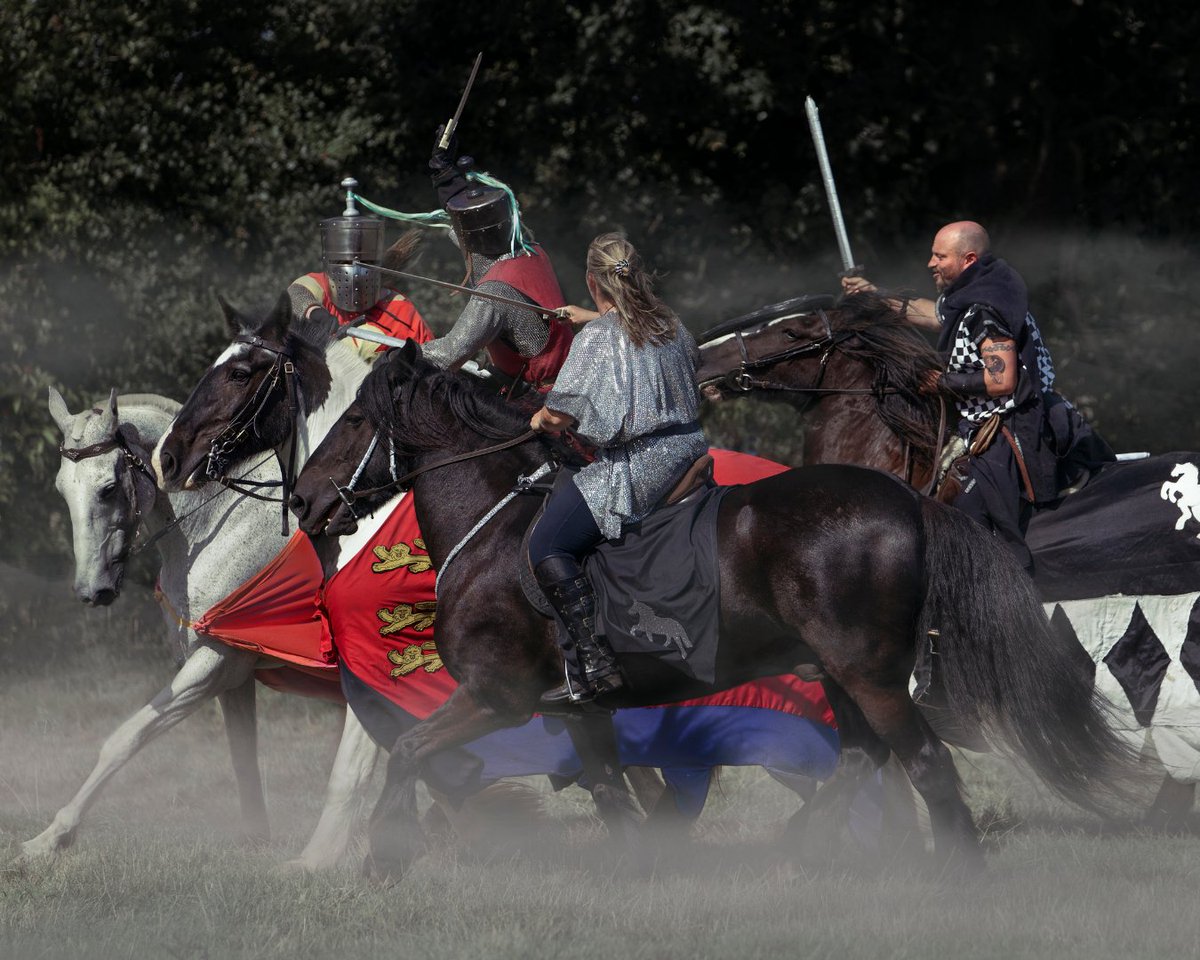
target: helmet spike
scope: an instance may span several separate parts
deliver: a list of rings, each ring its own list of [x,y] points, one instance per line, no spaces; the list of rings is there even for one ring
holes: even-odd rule
[[[356,207],[354,194],[358,186],[358,181],[352,177],[347,177],[341,181],[341,185],[346,191],[346,205],[341,216],[356,216],[360,215],[360,211]]]

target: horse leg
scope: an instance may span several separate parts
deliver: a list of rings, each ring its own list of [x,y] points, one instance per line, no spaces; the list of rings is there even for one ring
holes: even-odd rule
[[[841,747],[837,766],[833,774],[817,791],[814,797],[790,818],[784,836],[800,844],[802,858],[810,863],[824,865],[833,861],[838,843],[847,824],[851,805],[858,793],[886,760],[890,750],[874,732],[856,702],[847,695],[846,691],[828,676],[821,680],[826,696],[835,715]]]
[[[855,699],[870,726],[896,754],[915,789],[919,792],[928,807],[936,852],[939,857],[972,870],[983,868],[982,854],[973,818],[961,795],[959,779],[949,750],[936,736],[909,696],[905,685],[879,686],[863,680],[847,683],[847,693]]]
[[[239,685],[217,694],[225,726],[239,797],[243,827],[247,839],[264,843],[270,840],[270,833],[257,750],[255,680],[252,674]]]
[[[83,817],[106,782],[143,746],[190,715],[203,704],[225,691],[242,685],[252,673],[258,655],[213,643],[200,645],[190,656],[170,683],[148,703],[117,728],[103,744],[97,763],[75,796],[55,816],[52,822],[42,833],[23,844],[18,860],[31,860],[50,856],[70,846]]]
[[[1186,828],[1189,815],[1195,803],[1196,783],[1177,780],[1168,774],[1165,777],[1152,805],[1145,815],[1143,822],[1151,830],[1168,832],[1180,831]]]
[[[594,802],[610,833],[626,851],[636,856],[644,849],[640,843],[640,816],[625,781],[620,762],[612,716],[608,711],[587,709],[566,715],[568,733],[582,762],[583,772],[589,783]]]
[[[375,769],[380,752],[351,708],[347,707],[341,739],[334,759],[319,821],[305,848],[298,857],[284,864],[285,869],[297,869],[308,873],[335,868],[348,848],[351,840],[360,823],[365,803],[365,793]]]
[[[400,879],[407,868],[419,854],[421,845],[415,834],[419,819],[416,795],[416,784],[421,772],[421,763],[437,751],[469,742],[495,730],[521,722],[521,717],[503,716],[476,701],[464,686],[459,686],[440,707],[398,739],[390,752],[383,790],[372,814],[369,829],[369,851],[363,872],[387,882]]]

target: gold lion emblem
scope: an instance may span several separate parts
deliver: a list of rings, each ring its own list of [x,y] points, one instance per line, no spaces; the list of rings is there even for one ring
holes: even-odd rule
[[[373,546],[373,553],[379,560],[371,566],[372,572],[383,574],[406,566],[412,574],[419,574],[432,569],[432,563],[427,554],[413,554],[413,547],[425,550],[424,539],[414,538],[411,546],[403,541],[389,548],[379,545]]]
[[[394,649],[389,651],[387,655],[388,660],[395,665],[389,674],[390,678],[395,679],[405,676],[423,667],[426,673],[433,673],[443,668],[443,663],[436,650],[434,641],[430,640],[418,645],[410,645],[401,650]]]
[[[379,629],[380,636],[386,636],[410,627],[416,631],[428,630],[432,625],[436,616],[436,600],[418,601],[416,604],[400,603],[393,608],[382,608],[376,611],[377,618],[385,625]]]

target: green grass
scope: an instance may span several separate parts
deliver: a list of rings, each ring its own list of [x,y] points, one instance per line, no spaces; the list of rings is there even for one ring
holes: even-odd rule
[[[720,958],[1031,957],[1061,958],[1196,957],[1200,952],[1195,900],[1200,878],[1200,836],[1163,837],[1107,826],[1056,801],[1009,765],[991,756],[959,758],[972,805],[987,827],[988,871],[976,881],[938,875],[927,862],[878,864],[850,851],[833,868],[806,872],[785,859],[778,836],[797,804],[793,795],[758,769],[726,770],[687,848],[664,851],[653,875],[635,875],[615,859],[585,795],[574,788],[546,798],[546,823],[505,843],[463,843],[439,836],[405,881],[388,889],[361,880],[353,863],[333,875],[297,878],[276,868],[302,846],[315,822],[338,731],[338,712],[328,705],[263,692],[260,698],[260,745],[274,840],[260,848],[243,843],[224,735],[216,710],[210,706],[145,750],[110,785],[85,822],[75,846],[53,862],[0,874],[0,957],[7,958],[406,958],[513,957]],[[106,627],[78,632],[75,647],[7,672],[0,682],[0,855],[9,860],[21,841],[39,832],[87,774],[103,737],[165,680],[171,666],[150,644],[111,637]],[[84,627],[118,623],[102,614],[70,611]]]

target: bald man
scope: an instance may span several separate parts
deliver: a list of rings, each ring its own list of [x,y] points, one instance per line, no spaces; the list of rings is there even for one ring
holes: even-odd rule
[[[991,254],[988,232],[975,221],[959,221],[942,226],[933,240],[928,266],[938,293],[937,301],[889,297],[914,325],[938,332],[938,349],[947,363],[944,372],[929,371],[920,392],[940,395],[952,402],[959,416],[957,431],[972,449],[962,489],[954,504],[1000,537],[1030,573],[1034,562],[1023,537],[1034,506],[1057,498],[1061,489],[1114,457],[1111,450],[1067,401],[1053,391],[1055,377],[1053,361],[1029,310],[1026,285],[1015,269]],[[842,282],[846,295],[878,291],[874,284],[862,277],[845,277]]]

